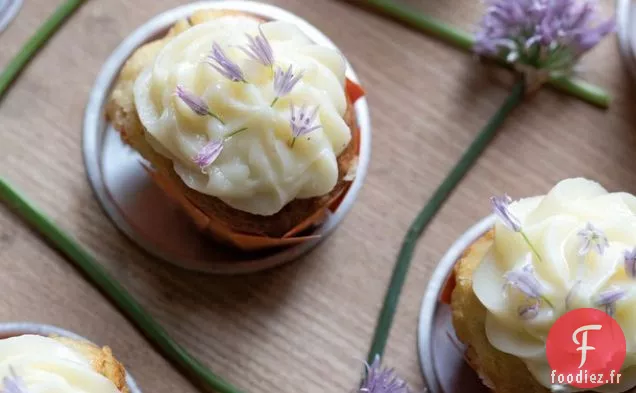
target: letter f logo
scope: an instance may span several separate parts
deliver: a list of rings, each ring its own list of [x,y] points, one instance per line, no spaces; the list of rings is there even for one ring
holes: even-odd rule
[[[588,341],[588,331],[593,330],[601,330],[602,326],[600,325],[585,325],[577,329],[573,332],[572,339],[575,344],[580,345],[576,350],[581,352],[581,362],[578,368],[580,369],[586,362],[586,356],[588,350],[594,350],[597,348],[587,345]],[[577,337],[580,332],[582,338],[580,343]]]

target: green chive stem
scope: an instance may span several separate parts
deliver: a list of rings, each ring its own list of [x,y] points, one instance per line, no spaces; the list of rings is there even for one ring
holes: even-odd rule
[[[85,0],[68,0],[59,6],[54,12],[39,28],[29,39],[15,57],[8,64],[0,76],[0,99],[4,96],[8,88],[15,80],[29,62],[54,34],[67,18],[71,16],[78,7],[83,4]]]
[[[554,305],[544,296],[541,296],[541,298],[550,308],[555,309]]]
[[[172,361],[189,375],[197,379],[202,383],[220,393],[243,393],[238,389],[214,373],[175,342],[168,334],[134,298],[129,292],[100,265],[89,251],[61,229],[49,218],[17,191],[4,179],[0,176],[0,200],[12,208],[26,221],[30,224],[51,244],[60,251],[98,288],[119,308],[156,347],[162,351],[165,357]]]
[[[523,238],[526,243],[538,259],[541,263],[542,262],[542,258],[523,230],[519,231],[519,232]]]
[[[244,131],[248,129],[249,128],[245,127],[240,129],[239,129],[232,132],[225,137],[225,139],[228,139],[234,136],[239,133]]]
[[[223,120],[217,115],[214,113],[210,111],[208,111],[208,115],[218,120],[221,124],[225,124]]]
[[[374,11],[394,19],[410,27],[435,37],[464,51],[472,51],[475,38],[468,33],[417,11],[409,7],[396,3],[391,0],[358,0],[359,4]],[[553,88],[601,108],[608,108],[611,98],[601,88],[579,79],[560,77],[551,77],[548,83]]]
[[[523,99],[525,91],[525,84],[521,79],[513,87],[509,95],[503,104],[477,136],[448,175],[434,193],[411,225],[406,235],[396,262],[377,322],[367,359],[370,365],[376,355],[382,356],[386,345],[401,292],[414,252],[417,240],[442,206],[444,202],[458,184],[470,169],[496,134],[497,130],[512,111]]]

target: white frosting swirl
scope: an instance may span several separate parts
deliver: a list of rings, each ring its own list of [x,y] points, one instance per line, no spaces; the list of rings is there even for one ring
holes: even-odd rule
[[[120,393],[113,382],[93,369],[89,360],[80,353],[50,338],[32,335],[24,335],[0,340],[0,382],[6,377],[10,377],[12,368],[24,382],[29,393]]]
[[[618,302],[614,317],[624,331],[627,342],[627,356],[624,363],[620,384],[608,384],[591,390],[611,393],[622,392],[636,385],[636,288],[636,280],[626,277],[623,252],[636,246],[636,197],[625,193],[609,193],[597,183],[580,178],[561,181],[546,196],[525,199],[511,204],[510,209],[522,224],[523,230],[542,257],[542,261],[533,260],[534,273],[545,290],[545,295],[554,306],[554,310],[544,304],[535,319],[523,320],[518,313],[519,307],[527,304],[527,299],[514,291],[502,292],[505,272],[522,267],[529,249],[521,235],[508,229],[500,222],[496,223],[494,244],[473,275],[473,289],[482,304],[487,308],[486,333],[491,344],[501,351],[521,358],[538,382],[551,389],[550,369],[545,352],[545,341],[550,328],[558,318],[566,312],[566,297],[570,308],[596,308],[599,293],[609,289],[618,288],[627,290],[627,296]],[[603,231],[609,240],[609,246],[601,257],[595,252],[588,253],[582,265],[579,254],[581,239],[577,234],[589,222]],[[567,391],[578,390],[566,386]]]
[[[134,85],[135,105],[149,141],[155,150],[173,161],[174,168],[185,184],[201,193],[217,197],[233,208],[259,215],[273,215],[292,200],[320,196],[329,193],[338,181],[337,157],[350,142],[351,131],[343,119],[347,106],[344,90],[345,74],[345,61],[338,51],[316,45],[294,25],[278,21],[261,24],[262,30],[272,47],[276,64],[286,70],[290,64],[297,71],[303,71],[303,77],[288,95],[280,99],[274,107],[269,106],[275,97],[272,69],[251,59],[238,46],[247,44],[246,34],[257,36],[260,21],[244,16],[226,16],[190,28],[170,39],[150,66],[141,73]],[[316,124],[323,127],[298,140],[291,149],[290,105],[297,105],[320,106]],[[248,83],[230,81],[204,61],[214,42],[218,43],[229,57],[242,68]],[[221,154],[204,174],[192,160],[207,142],[221,139],[234,131],[245,127],[249,129],[227,140]],[[225,124],[209,116],[198,116],[174,95],[177,84],[203,98]]]

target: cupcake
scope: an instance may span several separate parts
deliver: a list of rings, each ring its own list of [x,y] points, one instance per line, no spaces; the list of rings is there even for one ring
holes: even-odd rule
[[[70,392],[101,393],[128,393],[128,388],[126,384],[126,374],[123,367],[113,356],[109,348],[100,348],[90,343],[67,338],[32,335],[23,335],[0,340],[0,391],[8,393],[37,393]]]
[[[454,326],[457,336],[467,347],[466,358],[487,386],[495,392],[543,393],[553,391],[581,391],[572,386],[554,383],[546,354],[546,338],[556,320],[573,309],[593,308],[606,312],[621,326],[627,341],[627,356],[620,371],[622,378],[616,383],[588,389],[600,392],[625,392],[636,385],[636,361],[634,328],[636,299],[635,263],[636,227],[636,197],[626,193],[609,193],[597,183],[580,178],[561,181],[545,196],[529,198],[513,202],[507,196],[491,199],[498,219],[493,229],[476,241],[464,254],[455,267],[450,300]]]
[[[219,240],[244,249],[255,249],[300,243],[312,237],[302,236],[307,230],[320,224],[340,202],[354,178],[359,150],[359,133],[352,104],[363,95],[361,87],[345,78],[346,62],[339,51],[314,44],[296,25],[280,21],[266,21],[247,13],[223,11],[201,11],[174,25],[164,37],[140,47],[125,64],[113,89],[107,108],[107,116],[124,141],[144,157],[150,177],[171,197],[180,204],[198,227]]]

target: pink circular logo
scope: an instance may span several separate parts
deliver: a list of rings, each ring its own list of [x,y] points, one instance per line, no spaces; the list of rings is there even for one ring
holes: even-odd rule
[[[584,308],[570,311],[559,318],[549,332],[546,344],[547,359],[552,371],[551,382],[556,385],[569,385],[579,388],[592,388],[607,384],[619,384],[621,376],[620,372],[626,353],[626,343],[624,334],[620,326],[614,319],[604,312],[591,308]]]

